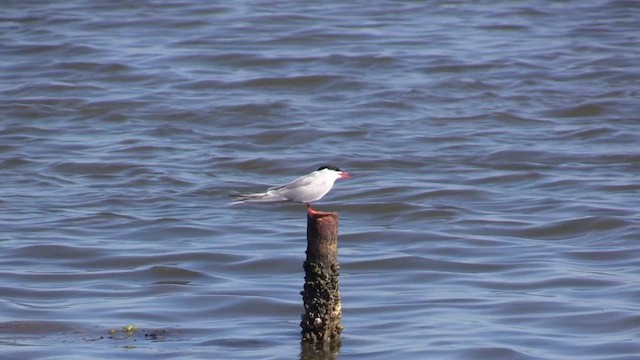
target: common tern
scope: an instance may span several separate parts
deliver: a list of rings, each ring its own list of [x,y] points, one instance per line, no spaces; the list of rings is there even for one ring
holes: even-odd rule
[[[278,202],[287,201],[304,203],[307,207],[307,211],[309,215],[316,215],[319,213],[311,208],[311,203],[320,199],[330,191],[337,179],[350,179],[349,173],[340,169],[335,166],[321,166],[317,170],[298,178],[292,182],[285,185],[268,188],[266,192],[258,193],[243,193],[230,195],[235,198],[234,204],[249,202]]]

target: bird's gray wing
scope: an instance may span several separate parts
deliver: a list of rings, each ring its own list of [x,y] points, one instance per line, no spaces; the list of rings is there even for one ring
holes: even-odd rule
[[[298,178],[290,183],[285,185],[272,187],[268,188],[268,191],[285,192],[308,186],[314,182],[315,178],[314,176],[310,176],[306,175],[308,176],[303,176]]]

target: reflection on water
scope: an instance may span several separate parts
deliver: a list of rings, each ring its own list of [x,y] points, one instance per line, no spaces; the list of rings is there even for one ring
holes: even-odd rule
[[[637,208],[640,164],[637,92],[638,6],[632,2],[595,0],[576,3],[457,4],[448,2],[422,3],[223,4],[135,2],[125,6],[116,3],[6,4],[0,24],[3,34],[0,67],[0,227],[0,275],[0,346],[5,359],[151,357],[262,359],[325,358],[567,359],[571,358],[632,359],[639,353],[637,312],[640,219]],[[327,163],[338,164],[353,175],[314,206],[340,212],[340,250],[344,332],[340,351],[309,353],[299,347],[306,211],[303,205],[230,206],[229,192],[280,184]],[[131,334],[109,332],[129,325],[139,329]]]

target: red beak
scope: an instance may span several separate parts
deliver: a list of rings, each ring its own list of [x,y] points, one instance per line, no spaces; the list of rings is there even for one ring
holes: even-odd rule
[[[345,171],[342,171],[341,178],[344,179],[350,179],[351,177],[349,173]]]

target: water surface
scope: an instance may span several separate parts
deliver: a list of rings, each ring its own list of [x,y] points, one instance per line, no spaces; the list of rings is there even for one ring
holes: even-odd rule
[[[0,272],[0,349],[3,359],[223,358],[246,359],[310,358],[301,353],[299,328],[306,224],[304,206],[293,204],[271,206],[229,205],[228,195],[232,190],[251,191],[287,182],[328,162],[348,170],[354,179],[340,182],[316,207],[340,212],[340,251],[344,333],[340,352],[315,358],[383,359],[637,359],[640,349],[640,212],[640,125],[638,100],[640,77],[640,7],[635,1],[590,1],[556,2],[530,1],[500,4],[489,2],[331,2],[300,4],[281,2],[202,3],[194,1],[68,2],[52,4],[8,2],[0,18]],[[135,324],[135,333],[120,330]]]

